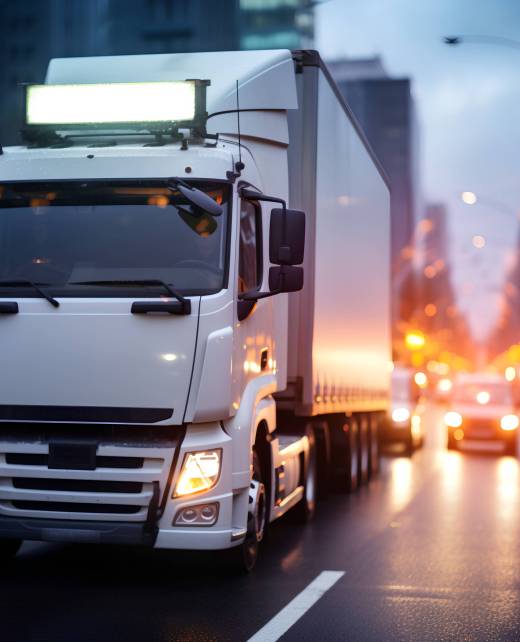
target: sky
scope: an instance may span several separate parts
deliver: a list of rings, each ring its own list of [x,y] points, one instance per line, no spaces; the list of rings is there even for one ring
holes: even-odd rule
[[[519,161],[520,157],[520,82],[520,0],[329,0],[316,7],[316,46],[324,59],[381,55],[387,72],[394,77],[411,77],[420,126],[421,193],[424,202],[443,202],[448,207],[451,263],[459,306],[466,314],[475,338],[482,341],[494,327],[502,306],[504,279],[508,269],[515,260],[520,209]],[[451,48],[441,42],[443,35],[493,35],[519,40],[518,50],[499,45],[466,43]],[[463,203],[459,196],[462,191],[474,191],[480,199],[471,207]],[[473,247],[472,238],[476,234],[486,237],[486,246],[480,250]]]

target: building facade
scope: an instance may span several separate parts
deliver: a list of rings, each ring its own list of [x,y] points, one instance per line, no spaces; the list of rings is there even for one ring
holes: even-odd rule
[[[308,0],[18,0],[0,0],[0,23],[3,27],[0,50],[0,144],[5,145],[19,143],[23,114],[23,83],[39,83],[43,81],[48,62],[51,58],[58,57],[235,50],[240,49],[299,48],[310,47],[314,30],[312,1]]]

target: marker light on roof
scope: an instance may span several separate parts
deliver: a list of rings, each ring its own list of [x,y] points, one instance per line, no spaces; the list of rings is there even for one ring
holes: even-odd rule
[[[27,87],[26,110],[26,125],[88,125],[139,123],[159,123],[189,121],[195,118],[195,83],[191,81],[173,81],[171,82],[152,82],[89,84],[36,85]]]

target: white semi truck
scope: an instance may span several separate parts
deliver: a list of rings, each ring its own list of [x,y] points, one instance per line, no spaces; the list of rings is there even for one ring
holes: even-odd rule
[[[316,51],[262,51],[56,59],[49,63],[45,84],[26,87],[25,145],[0,149],[0,543],[3,556],[15,554],[23,540],[125,543],[175,549],[227,549],[240,568],[252,569],[267,525],[291,509],[302,521],[313,515],[317,490],[332,486],[353,489],[370,478],[378,467],[378,425],[386,411],[389,397],[389,192],[383,173]]]

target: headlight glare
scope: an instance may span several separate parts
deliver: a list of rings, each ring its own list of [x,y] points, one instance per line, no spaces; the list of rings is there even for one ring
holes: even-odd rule
[[[444,421],[446,425],[453,428],[459,428],[462,424],[462,416],[458,413],[453,411],[449,411],[444,417]]]
[[[392,420],[396,423],[403,423],[409,420],[410,416],[410,413],[408,409],[403,407],[393,409],[392,416]]]
[[[510,414],[502,417],[500,423],[501,429],[505,431],[512,431],[517,429],[519,425],[519,418],[515,415]]]
[[[201,492],[208,490],[215,486],[219,478],[221,467],[222,449],[215,449],[215,450],[192,452],[186,453],[180,475],[175,488],[174,497],[178,497]]]

